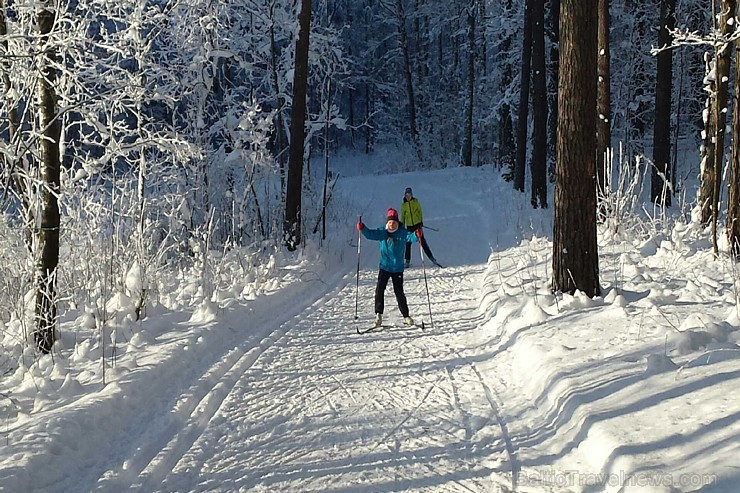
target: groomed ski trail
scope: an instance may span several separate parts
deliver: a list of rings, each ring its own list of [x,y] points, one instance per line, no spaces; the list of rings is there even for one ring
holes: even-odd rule
[[[295,320],[321,305],[345,284],[353,282],[352,276],[340,270],[334,272],[316,289],[317,283],[297,283],[286,288],[280,314],[276,314],[272,302],[263,307],[258,304],[253,308],[249,327],[239,327],[235,320],[222,320],[232,334],[224,339],[213,341],[197,341],[203,348],[194,347],[187,352],[198,354],[194,367],[204,369],[203,373],[190,375],[168,374],[171,391],[162,395],[162,402],[152,402],[150,406],[141,408],[141,423],[127,425],[128,433],[124,440],[119,440],[112,449],[113,464],[108,464],[106,471],[91,466],[91,474],[83,478],[69,478],[76,484],[63,487],[68,491],[90,491],[109,492],[132,491],[157,491],[162,480],[180,460],[214,418],[222,403],[246,369],[253,365],[257,359],[289,330]],[[211,360],[211,364],[203,364],[203,360]],[[304,300],[296,304],[295,299]]]
[[[207,426],[156,491],[405,491],[485,491],[492,486],[490,474],[511,463],[507,442],[483,381],[473,365],[449,344],[457,335],[476,328],[476,318],[451,312],[441,314],[429,334],[415,328],[401,327],[357,335],[353,326],[354,288],[350,283],[314,311],[305,314],[282,336],[271,343],[244,372]],[[370,291],[375,280],[369,273],[361,278],[361,288]],[[417,292],[409,295],[413,311],[424,306]],[[411,270],[408,283],[413,284],[420,272]],[[473,294],[458,290],[458,302]]]
[[[445,270],[425,268],[433,309],[434,325],[429,324],[426,292],[420,263],[405,273],[405,286],[411,313],[418,325],[424,320],[427,328],[403,327],[390,286],[386,294],[386,320],[399,326],[356,334],[357,324],[372,324],[372,300],[378,262],[367,253],[360,276],[360,322],[354,320],[356,289],[352,281],[290,322],[282,336],[273,340],[243,372],[222,400],[220,407],[155,491],[291,491],[312,492],[419,491],[508,491],[516,488],[516,455],[493,386],[488,384],[474,362],[477,352],[466,346],[481,321],[477,314],[478,288],[490,245],[477,245],[480,263],[452,262]],[[453,243],[472,224],[487,225],[476,205],[461,204],[461,215],[439,219]],[[447,204],[460,203],[461,197],[449,196],[440,201]],[[435,253],[451,249],[438,240]],[[364,242],[365,252],[375,245]]]

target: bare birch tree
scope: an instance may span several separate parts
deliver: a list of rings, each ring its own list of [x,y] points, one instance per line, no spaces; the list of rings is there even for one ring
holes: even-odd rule
[[[38,65],[39,69],[38,90],[38,100],[39,126],[41,137],[39,151],[39,161],[42,191],[41,196],[41,206],[36,237],[37,248],[36,269],[36,328],[34,334],[34,340],[37,347],[42,353],[49,353],[56,339],[55,331],[57,318],[57,283],[56,278],[59,256],[60,218],[58,200],[60,189],[60,144],[61,128],[57,112],[57,96],[55,92],[57,57],[57,50],[51,37],[55,21],[55,6],[53,0],[47,0],[39,5],[37,16],[37,27],[39,35]]]

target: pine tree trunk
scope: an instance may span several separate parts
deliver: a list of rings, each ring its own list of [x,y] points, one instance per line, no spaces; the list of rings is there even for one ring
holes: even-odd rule
[[[701,180],[699,194],[699,201],[701,208],[701,216],[700,220],[703,225],[709,225],[712,215],[712,202],[715,178],[714,173],[715,139],[716,131],[713,129],[717,119],[714,113],[716,107],[715,103],[716,95],[716,85],[713,79],[707,81],[706,89],[708,94],[705,104],[703,141],[701,149],[700,164],[700,168]],[[710,74],[713,70],[715,59],[707,52],[705,55],[705,75]]]
[[[481,68],[480,72],[483,79],[487,79],[488,75],[487,66],[487,59],[488,53],[486,27],[487,23],[486,4],[486,0],[478,0],[479,14],[479,19],[481,19],[480,26],[481,44]]]
[[[57,115],[55,91],[57,55],[55,47],[51,43],[41,48],[40,68],[41,72],[38,82],[39,121],[42,135],[40,142],[40,155],[41,179],[43,187],[37,239],[38,256],[36,266],[36,328],[34,334],[34,340],[37,348],[44,353],[49,353],[56,339],[55,329],[57,316],[56,297],[56,276],[59,257],[59,235],[60,217],[57,197],[60,191],[60,156],[59,152],[61,129]],[[37,26],[42,44],[47,42],[54,26],[55,18],[53,2],[48,0],[40,9],[37,15]]]
[[[609,0],[598,0],[598,48],[597,111],[597,158],[596,162],[597,172],[597,197],[603,197],[608,186],[608,179],[606,175],[606,159],[611,146],[611,115],[610,64],[610,46],[609,35],[610,29]],[[604,214],[603,206],[600,206],[600,213]]]
[[[413,79],[409,49],[406,28],[406,17],[403,5],[403,0],[397,0],[396,7],[396,12],[398,24],[400,48],[402,53],[404,77],[407,95],[409,126],[411,139],[417,155],[421,159],[421,152],[417,127],[416,103],[415,101]]]
[[[473,119],[474,99],[475,77],[475,8],[472,4],[468,10],[468,24],[467,35],[468,41],[467,92],[467,96],[465,110],[465,134],[463,144],[463,164],[466,166],[472,166],[472,161],[473,147],[472,143],[473,139]]]
[[[592,297],[600,294],[596,229],[596,197],[595,176],[596,138],[594,130],[596,125],[597,69],[597,11],[590,0],[564,0],[561,5],[560,29],[561,37],[558,130],[558,153],[556,167],[553,260],[553,291],[572,293],[579,290]]]
[[[711,105],[710,117],[714,120],[711,124],[712,133],[706,132],[710,138],[714,135],[712,158],[705,161],[701,192],[702,210],[702,219],[705,224],[711,221],[714,250],[718,251],[716,230],[719,212],[721,176],[724,159],[724,141],[728,95],[730,60],[732,49],[732,43],[725,43],[717,46],[715,50],[715,77],[714,81],[715,95]],[[722,0],[721,11],[719,18],[719,28],[724,39],[728,39],[734,31],[734,23],[729,19],[734,19],[736,0]]]
[[[372,101],[373,93],[371,90],[371,85],[369,81],[364,84],[365,88],[365,121],[368,123],[365,126],[365,154],[370,154],[373,149],[373,108]]]
[[[368,66],[364,66],[365,108],[365,119],[366,125],[364,126],[365,136],[365,154],[369,154],[373,151],[374,145],[374,124],[373,120],[374,108],[373,102],[374,94],[370,75],[374,72],[373,60],[371,59]],[[371,20],[370,15],[370,8],[365,8],[365,21],[366,25],[370,25]],[[368,36],[369,32],[367,28],[365,30],[365,44],[367,45],[369,41]]]
[[[728,240],[732,254],[736,260],[740,258],[740,62],[740,44],[735,43],[735,73],[733,98],[732,141],[732,146],[729,179],[728,206],[727,229]]]
[[[498,113],[498,128],[497,143],[498,153],[497,157],[499,163],[507,168],[507,172],[505,176],[507,180],[513,180],[515,164],[515,143],[511,107],[507,102],[502,103]],[[502,88],[508,88],[513,79],[512,66],[506,54],[508,53],[512,45],[512,37],[508,35],[501,42],[501,47],[496,53],[496,65],[501,74],[501,78],[500,83]],[[511,0],[506,0],[505,9],[508,12],[511,8]]]
[[[716,145],[715,149],[714,178],[712,226],[712,236],[715,255],[719,252],[717,234],[721,188],[721,180],[724,161],[724,143],[727,108],[729,96],[729,82],[731,55],[735,42],[728,42],[721,47],[717,56],[716,76],[717,80],[717,93],[715,114],[718,120],[715,128],[716,132]],[[735,24],[736,0],[721,0],[720,28],[724,39],[730,39],[735,31]]]
[[[523,192],[525,184],[525,170],[527,150],[529,100],[531,66],[532,38],[532,5],[535,0],[526,0],[524,24],[522,48],[521,79],[516,140],[516,158],[514,170],[514,189]]]
[[[657,65],[655,115],[653,143],[653,165],[651,179],[651,200],[655,203],[670,206],[672,201],[671,151],[670,140],[672,96],[672,57],[673,53],[672,49],[665,49],[657,55]],[[660,27],[658,38],[658,47],[669,47],[672,42],[672,35],[670,31],[675,28],[675,0],[661,0]]]
[[[544,0],[532,0],[533,4],[532,9],[532,61],[533,83],[532,91],[533,97],[533,147],[531,165],[532,188],[531,193],[531,203],[534,208],[548,208],[547,195],[547,91],[544,22],[545,16]]]
[[[299,16],[299,29],[296,47],[293,87],[293,104],[291,112],[290,137],[290,143],[284,227],[284,241],[289,251],[294,251],[301,242],[301,205],[306,113],[306,103],[308,76],[308,61],[311,14],[311,0],[301,0],[301,8]]]
[[[550,167],[551,181],[554,177],[554,164],[556,160],[557,144],[557,124],[558,112],[557,99],[559,71],[559,45],[560,41],[559,28],[560,0],[550,0],[550,8],[548,20],[549,24],[550,50],[548,74],[549,81],[548,94],[548,107],[549,111],[548,120],[548,159],[550,163]]]

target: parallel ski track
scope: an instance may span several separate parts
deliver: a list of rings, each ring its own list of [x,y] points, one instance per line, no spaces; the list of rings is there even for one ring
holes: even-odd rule
[[[240,377],[240,391],[250,388],[248,402],[234,394],[244,405],[232,402],[232,410],[222,418],[237,420],[230,424],[234,429],[249,428],[240,440],[249,437],[249,445],[211,461],[203,452],[223,435],[214,429],[204,437],[205,418],[192,435],[184,439],[173,438],[177,452],[167,455],[143,472],[148,478],[134,486],[152,492],[165,481],[167,491],[198,482],[200,488],[216,487],[219,478],[231,478],[235,470],[242,471],[238,481],[228,487],[250,487],[283,490],[296,487],[301,476],[317,481],[300,485],[314,492],[321,480],[329,475],[353,474],[351,469],[384,471],[399,484],[430,481],[443,476],[447,488],[457,491],[478,491],[484,468],[465,457],[486,451],[508,453],[510,463],[516,467],[515,454],[493,392],[461,351],[455,351],[451,367],[438,365],[437,358],[451,358],[447,337],[459,330],[473,330],[479,319],[459,320],[453,309],[441,317],[436,330],[385,330],[361,336],[356,336],[350,317],[333,315],[334,321],[345,319],[345,326],[330,322],[316,325],[312,310],[306,310],[294,331],[285,330],[259,354],[260,365],[234,363],[224,378],[230,391]],[[305,419],[285,414],[286,405],[279,392],[292,393],[293,406],[300,406],[309,417],[331,410],[335,424],[358,448],[344,449],[329,460],[323,459],[319,450],[305,447],[317,438],[312,434],[301,440],[291,433],[270,432]],[[366,355],[356,365],[345,366],[342,374],[326,373],[339,362],[336,356],[358,350]],[[383,382],[401,379],[417,390],[410,394],[407,388],[383,385],[365,387],[354,379],[360,375]],[[336,314],[340,298],[349,299],[353,290],[347,282],[342,292],[326,303],[327,313]],[[359,435],[356,422],[375,417],[377,434]],[[441,473],[439,467],[448,468],[454,464],[477,474]],[[486,401],[492,409],[488,423],[480,421],[481,407]],[[313,329],[310,346],[303,346],[307,327]],[[460,402],[460,395],[475,393],[474,402]],[[262,372],[268,369],[273,386],[264,382]],[[455,412],[440,410],[437,406],[446,402]],[[472,423],[468,405],[474,405],[476,421]],[[293,365],[305,375],[297,382]],[[452,378],[452,374],[463,375],[462,386]],[[203,415],[211,420],[218,410]],[[344,382],[340,375],[352,376],[352,380]],[[217,401],[222,402],[228,397],[225,392]],[[206,476],[198,476],[198,471],[207,471]],[[315,318],[325,319],[325,315],[318,313]],[[372,391],[357,394],[363,388]]]
[[[157,438],[146,437],[150,447],[138,451],[111,475],[111,481],[101,480],[99,491],[139,490],[152,491],[157,488],[203,433],[239,380],[268,349],[287,336],[299,316],[303,319],[324,304],[327,299],[355,282],[352,275],[345,275],[344,280],[329,283],[334,289],[317,295],[311,305],[302,304],[283,316],[281,320],[257,346],[242,345],[227,352],[197,380],[172,408],[170,424],[162,430],[153,425],[141,436],[151,435]],[[516,476],[520,468],[495,389],[491,388],[475,364],[459,349],[450,349],[461,363],[454,367],[445,367],[439,378],[432,380],[421,375],[421,380],[426,381],[425,391],[412,402],[407,395],[392,389],[386,391],[392,400],[399,403],[404,411],[376,443],[376,447],[383,445],[398,453],[400,446],[399,439],[394,437],[414,418],[419,421],[416,415],[433,392],[441,390],[440,385],[444,383],[451,387],[451,394],[443,390],[449,397],[452,405],[461,413],[466,442],[471,443],[475,432],[470,415],[461,403],[454,373],[467,366],[474,373],[491,410],[492,418],[500,431],[502,441],[511,466],[511,491],[517,488]],[[356,405],[360,406],[351,390],[336,376],[331,376],[309,383],[307,391],[318,393],[332,410],[338,411],[330,396],[336,392],[344,394]],[[434,278],[428,289],[440,292],[450,292],[459,282],[459,277],[470,273],[450,269],[438,272],[435,268]],[[443,333],[460,329],[446,326],[444,316],[425,332],[410,333],[386,348],[391,353],[406,344],[413,345],[417,335],[436,337],[435,332]],[[292,462],[311,453],[290,444],[290,438],[272,438],[271,447],[284,450],[281,456],[282,463]],[[415,312],[419,318],[427,309],[425,294],[419,293],[417,284]],[[318,384],[330,378],[336,385],[326,391]],[[383,404],[375,397],[365,404],[382,409]],[[452,477],[458,487],[470,491],[474,489]],[[432,464],[420,464],[433,476],[436,472]],[[261,410],[268,418],[274,410],[268,406]],[[418,432],[418,428],[408,428],[407,433]],[[373,338],[371,330],[365,337]],[[454,309],[447,312],[448,320]],[[419,303],[420,297],[424,297],[424,303]],[[416,275],[423,275],[420,268]],[[354,330],[351,324],[346,330]],[[446,344],[440,340],[440,348]],[[474,319],[466,324],[475,324]],[[423,354],[426,348],[419,347]],[[456,299],[453,304],[464,300]],[[410,327],[402,330],[416,330]],[[431,277],[428,268],[426,274]]]
[[[182,394],[166,416],[150,416],[146,418],[150,424],[140,435],[141,439],[135,442],[146,446],[136,449],[128,459],[112,471],[108,471],[88,490],[117,492],[122,491],[156,491],[162,481],[203,432],[239,379],[257,360],[264,352],[287,334],[291,327],[296,325],[295,319],[318,309],[324,302],[346,287],[352,280],[350,275],[345,272],[337,272],[325,284],[328,289],[317,292],[305,303],[295,304],[292,298],[279,317],[270,324],[274,327],[255,347],[253,340],[244,340],[236,347],[219,356],[201,377]]]
[[[487,384],[477,365],[458,349],[450,348],[451,351],[473,371],[489,405],[497,425],[501,432],[501,437],[504,443],[510,466],[510,479],[511,491],[516,491],[518,486],[517,479],[522,468],[517,458],[517,453],[509,432],[505,418],[500,405],[501,400],[498,396],[494,388]],[[460,404],[455,383],[454,373],[456,369],[448,366],[446,370],[455,393],[453,397],[456,404],[462,415],[464,427],[468,433],[471,428],[468,423],[470,418]],[[455,272],[448,276],[441,276],[441,279],[434,279],[434,289],[445,289],[450,290],[459,284],[458,274],[463,274]],[[504,333],[500,330],[486,346],[499,345]],[[435,331],[430,331],[430,336],[435,337]],[[474,324],[475,320],[471,320],[468,324]]]

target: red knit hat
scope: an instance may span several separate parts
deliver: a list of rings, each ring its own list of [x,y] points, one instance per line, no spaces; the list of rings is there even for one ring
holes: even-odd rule
[[[391,208],[390,207],[387,211],[387,216],[386,221],[393,220],[397,222],[399,221],[398,217],[398,213],[395,209]]]

